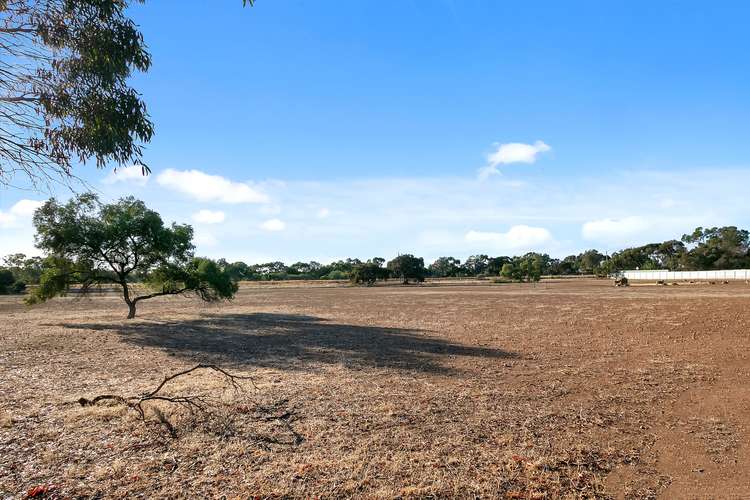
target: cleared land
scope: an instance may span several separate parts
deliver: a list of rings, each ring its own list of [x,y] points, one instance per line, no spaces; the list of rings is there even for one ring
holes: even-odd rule
[[[412,497],[437,496],[533,498],[579,497],[750,498],[750,286],[744,284],[611,287],[610,282],[593,280],[529,285],[346,288],[334,287],[242,288],[235,302],[215,307],[180,298],[143,303],[137,320],[124,321],[125,307],[119,298],[61,299],[28,311],[12,297],[0,300],[0,497],[25,495],[32,487],[53,485],[49,491],[62,496],[191,496]],[[122,405],[80,406],[76,400],[101,394],[133,395],[153,389],[165,375],[202,363],[215,363],[235,373],[253,376],[246,393],[222,392],[222,380],[208,373],[186,377],[169,389],[178,395],[210,390],[222,396],[221,408],[210,422],[197,423],[184,412],[162,407],[178,436],[173,439],[148,411],[148,424]]]

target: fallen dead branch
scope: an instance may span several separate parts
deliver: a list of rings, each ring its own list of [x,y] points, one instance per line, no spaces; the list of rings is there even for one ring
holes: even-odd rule
[[[235,394],[243,393],[244,389],[240,382],[248,381],[257,389],[251,377],[232,374],[220,367],[212,364],[199,364],[191,368],[168,375],[152,390],[137,396],[126,397],[114,394],[106,394],[98,395],[90,399],[83,397],[76,401],[82,406],[93,406],[106,403],[122,404],[136,411],[143,422],[147,422],[146,403],[161,403],[183,409],[192,417],[193,422],[221,430],[220,435],[228,434],[232,423],[230,415],[221,411],[223,405],[219,397],[212,393],[182,394],[167,393],[166,389],[171,382],[200,370],[210,371],[220,375],[224,381]],[[257,406],[252,413],[261,414],[256,420],[279,420],[294,437],[294,444],[300,444],[303,438],[288,424],[292,413],[286,412],[279,416],[269,416],[265,410],[272,411],[277,409]],[[150,412],[155,418],[169,433],[171,437],[176,438],[178,433],[175,426],[162,409],[155,405],[150,405]]]

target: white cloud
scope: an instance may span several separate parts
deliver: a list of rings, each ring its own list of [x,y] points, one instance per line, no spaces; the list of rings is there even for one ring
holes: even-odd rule
[[[218,224],[224,222],[225,218],[225,213],[221,211],[214,211],[206,209],[202,209],[192,215],[193,220],[198,223],[207,224]]]
[[[286,228],[286,224],[282,221],[274,218],[275,219],[270,219],[262,223],[260,226],[261,229],[274,232],[282,231]]]
[[[699,226],[708,227],[728,225],[750,227],[746,188],[750,183],[750,167],[729,169],[630,170],[624,171],[601,169],[586,174],[572,173],[564,178],[539,176],[530,186],[514,187],[510,174],[491,182],[480,182],[473,176],[339,178],[254,184],[273,200],[267,205],[241,204],[231,205],[200,203],[185,195],[172,196],[153,179],[143,193],[144,201],[163,215],[164,220],[189,221],[201,209],[222,210],[226,220],[220,225],[196,225],[196,233],[210,230],[216,236],[197,234],[200,255],[231,258],[235,260],[299,260],[381,256],[389,259],[401,252],[431,258],[449,254],[463,260],[471,254],[519,255],[533,249],[559,257],[593,248],[609,252],[632,246],[679,237]],[[33,230],[30,219],[13,215],[13,226],[0,229],[0,256],[17,251],[33,250]],[[500,248],[522,239],[511,227],[521,225],[548,229],[554,240],[526,248]],[[285,222],[285,232],[263,232],[259,224],[275,217]],[[276,237],[256,238],[251,249],[242,238],[230,238],[223,235],[262,233]],[[721,185],[721,196],[707,196],[705,188],[718,178],[732,180]],[[0,226],[6,226],[14,200],[1,205]],[[618,241],[593,241],[584,237],[583,226],[587,223],[586,237],[618,236]],[[260,208],[279,205],[282,214],[260,212]],[[331,212],[325,220],[316,217],[323,206]],[[650,226],[641,231],[633,231],[644,221]],[[671,202],[661,203],[668,198],[678,203],[670,209]],[[469,229],[475,230],[467,239]]]
[[[20,217],[31,217],[36,209],[42,206],[44,202],[35,200],[24,199],[20,200],[11,207],[10,212],[12,215]]]
[[[44,202],[35,200],[23,199],[17,202],[7,211],[0,210],[0,228],[4,228],[15,227],[20,223],[19,219],[26,219],[31,217],[36,209],[42,206]]]
[[[269,203],[269,197],[264,193],[246,183],[233,182],[221,176],[207,174],[198,170],[191,170],[181,171],[168,168],[157,177],[157,182],[164,187],[185,193],[200,201],[216,201],[229,204],[248,203]]]
[[[512,250],[522,250],[538,248],[549,244],[553,242],[552,234],[546,228],[523,225],[514,225],[506,232],[493,232],[469,231],[465,236],[466,242],[486,244],[497,250],[505,249]]]
[[[592,241],[609,249],[616,250],[632,246],[669,239],[678,239],[682,234],[693,231],[694,227],[730,224],[743,225],[737,222],[735,217],[727,218],[706,212],[699,214],[693,214],[669,215],[669,212],[660,212],[656,209],[649,215],[637,215],[618,218],[607,218],[585,222],[581,227],[581,234],[584,240]]]
[[[326,218],[330,215],[330,211],[329,209],[324,207],[325,208],[320,208],[317,212],[316,217],[320,219],[322,219]]]
[[[517,143],[507,143],[498,145],[496,151],[488,155],[487,160],[487,165],[478,170],[480,179],[484,179],[488,177],[499,173],[498,167],[503,164],[522,163],[531,164],[535,162],[538,154],[552,150],[544,141],[537,141],[533,144]]]
[[[639,216],[630,216],[617,219],[611,218],[589,221],[584,223],[582,227],[582,235],[584,239],[592,241],[618,243],[616,242],[627,241],[630,237],[644,232],[650,228],[651,224],[646,218]]]
[[[16,219],[16,217],[9,213],[4,212],[0,210],[0,228],[5,228],[10,227],[15,223]]]
[[[144,186],[148,181],[151,175],[143,175],[143,170],[141,166],[137,165],[130,166],[119,168],[109,173],[102,182],[106,184],[114,184],[120,182],[129,182]]]

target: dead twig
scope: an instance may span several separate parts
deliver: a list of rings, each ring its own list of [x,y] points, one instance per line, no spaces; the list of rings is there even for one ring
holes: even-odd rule
[[[215,401],[205,395],[169,395],[162,392],[168,384],[176,379],[193,373],[199,370],[206,370],[215,372],[223,376],[235,392],[241,392],[243,388],[238,381],[249,380],[256,389],[258,389],[251,377],[232,374],[220,367],[212,364],[199,364],[188,369],[166,376],[156,388],[139,396],[125,397],[119,395],[109,394],[99,395],[91,399],[83,397],[76,401],[82,406],[94,406],[103,402],[112,402],[125,405],[138,413],[142,421],[146,422],[146,415],[144,407],[145,403],[157,401],[178,405],[194,415],[198,414],[202,415],[205,422],[214,415],[212,409],[215,405]],[[157,420],[164,426],[173,438],[177,436],[177,432],[174,426],[159,408],[153,406],[152,411]]]

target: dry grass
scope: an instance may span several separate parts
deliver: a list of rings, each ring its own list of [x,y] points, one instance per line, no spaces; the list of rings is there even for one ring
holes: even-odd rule
[[[735,471],[748,470],[747,431],[750,407],[746,388],[750,288],[745,286],[611,288],[608,283],[593,281],[550,284],[372,288],[246,287],[230,305],[208,306],[178,298],[145,303],[137,321],[125,321],[122,303],[115,298],[62,299],[29,311],[9,298],[0,303],[0,475],[0,497],[25,495],[32,487],[53,485],[50,493],[63,496],[143,496],[316,497],[362,496],[383,498],[464,497],[549,498],[617,497],[748,496],[748,477]],[[252,376],[255,386],[239,394],[226,392],[219,379],[201,373],[175,384],[174,394],[200,393],[218,396],[211,420],[200,419],[172,405],[153,404],[144,423],[137,413],[117,404],[83,407],[74,402],[103,393],[136,394],[153,389],[165,375],[199,363],[216,363],[235,373]],[[158,421],[160,412],[178,431],[172,439]],[[725,400],[703,396],[707,394],[740,394]]]

